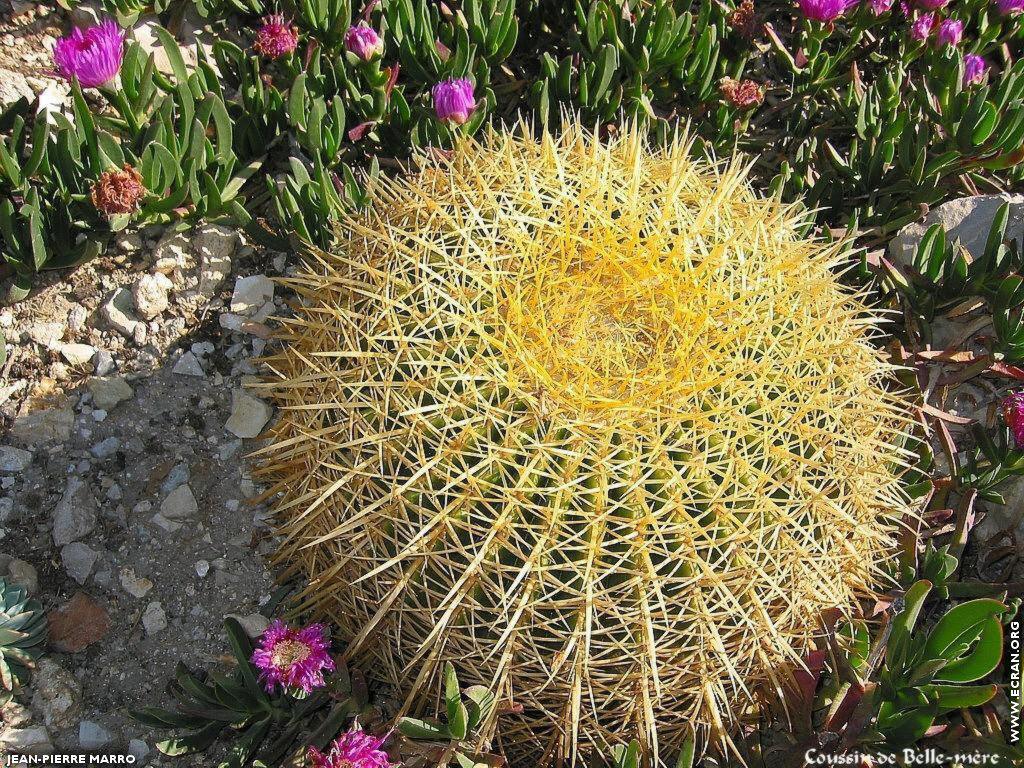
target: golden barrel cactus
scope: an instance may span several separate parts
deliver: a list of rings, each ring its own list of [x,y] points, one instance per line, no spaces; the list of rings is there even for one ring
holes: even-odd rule
[[[742,165],[696,162],[682,137],[654,147],[633,127],[604,142],[577,128],[539,138],[522,128],[465,140],[448,156],[426,157],[415,175],[385,182],[369,210],[344,221],[337,253],[309,253],[305,272],[291,281],[302,300],[267,384],[283,410],[262,471],[278,493],[279,562],[308,581],[300,604],[336,624],[353,657],[398,686],[410,711],[428,703],[444,661],[452,660],[464,681],[486,685],[523,712],[502,718],[497,742],[514,759],[563,763],[634,737],[667,760],[691,724],[725,735],[762,690],[777,694],[814,635],[819,612],[836,606],[848,612],[873,587],[907,503],[898,487],[907,417],[891,390],[892,370],[871,343],[874,319],[861,298],[838,282],[839,248],[802,238],[796,210],[752,193]]]

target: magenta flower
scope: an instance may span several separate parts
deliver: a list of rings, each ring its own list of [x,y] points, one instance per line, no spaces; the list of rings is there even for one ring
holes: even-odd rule
[[[437,118],[442,121],[450,121],[460,125],[466,122],[476,107],[473,84],[467,79],[450,79],[440,82],[433,86],[432,91],[433,106]]]
[[[258,645],[251,658],[253,665],[260,670],[260,677],[267,691],[273,693],[278,684],[285,689],[300,690],[307,694],[325,684],[323,673],[333,671],[336,665],[328,652],[329,647],[326,626],[316,623],[299,630],[292,629],[280,620],[274,620],[262,635]]]
[[[1024,10],[1024,0],[996,0],[996,4],[998,12],[1003,15],[1017,14]]]
[[[384,45],[378,33],[370,27],[362,23],[351,27],[346,33],[344,42],[346,49],[364,61],[369,61],[375,56],[382,53]]]
[[[915,0],[914,4],[918,7],[931,11],[937,10],[942,8],[948,4],[949,0]]]
[[[111,81],[119,72],[122,64],[123,54],[124,34],[114,20],[106,19],[99,24],[84,31],[78,28],[56,42],[53,53],[54,63],[59,74],[69,81],[76,77],[83,87],[99,87]]]
[[[824,23],[831,23],[852,7],[857,4],[857,0],[798,0],[800,11],[807,19]]]
[[[253,47],[256,52],[270,59],[276,59],[294,51],[298,44],[298,29],[287,21],[282,14],[273,14],[263,18],[261,26],[257,33]]]
[[[964,27],[964,22],[959,20],[951,19],[944,19],[938,26],[936,37],[937,44],[941,46],[957,46],[962,39]]]
[[[1004,421],[1011,431],[1018,449],[1024,448],[1024,391],[1012,393],[1003,399],[1001,406]]]
[[[890,11],[894,4],[894,0],[869,0],[869,4],[872,12],[875,16],[880,16]]]
[[[987,62],[980,56],[976,54],[968,54],[964,56],[964,86],[980,83],[983,78],[988,66]]]
[[[919,41],[927,40],[936,22],[935,14],[931,13],[920,15],[912,24],[910,34],[913,39]]]
[[[308,758],[312,764],[312,768],[396,768],[397,764],[391,763],[386,753],[379,748],[388,736],[375,737],[365,733],[356,725],[333,742],[329,752],[325,755],[316,748],[308,748]]]

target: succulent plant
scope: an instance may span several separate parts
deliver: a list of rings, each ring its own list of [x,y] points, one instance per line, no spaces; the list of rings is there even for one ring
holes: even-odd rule
[[[0,706],[7,703],[28,681],[36,662],[42,654],[46,637],[46,622],[42,607],[37,601],[28,598],[24,587],[8,583],[5,579],[0,578]]]
[[[806,220],[791,207],[751,192],[740,163],[716,166],[694,161],[684,137],[651,147],[635,124],[604,145],[574,125],[560,135],[494,132],[458,143],[450,160],[425,158],[417,176],[383,182],[366,212],[342,217],[341,242],[333,253],[308,251],[309,269],[291,283],[305,300],[266,386],[284,408],[262,472],[281,493],[279,561],[310,580],[302,604],[332,619],[350,645],[348,653],[387,673],[417,707],[447,660],[458,662],[463,678],[524,709],[503,727],[502,745],[510,754],[566,758],[635,736],[647,750],[678,750],[690,721],[722,737],[745,714],[757,689],[776,689],[815,633],[818,612],[836,606],[847,611],[871,586],[907,505],[898,487],[907,417],[888,387],[891,369],[871,343],[872,316],[860,298],[836,280],[843,244],[816,243],[799,235]]]

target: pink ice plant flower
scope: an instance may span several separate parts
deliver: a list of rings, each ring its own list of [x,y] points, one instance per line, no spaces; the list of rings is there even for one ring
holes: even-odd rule
[[[1017,14],[1024,10],[1024,0],[996,0],[996,6],[999,13],[1003,15]]]
[[[928,39],[936,22],[935,14],[931,13],[921,14],[912,24],[910,32],[912,39],[919,41],[924,41]]]
[[[284,14],[272,14],[263,18],[253,46],[257,53],[271,59],[277,59],[294,51],[298,44],[298,29],[284,18]]]
[[[346,33],[344,42],[346,49],[364,61],[368,61],[383,51],[383,41],[375,30],[365,24],[361,23],[351,27]]]
[[[299,630],[293,629],[280,620],[275,620],[265,631],[251,657],[252,664],[260,671],[260,678],[268,692],[273,693],[277,686],[296,692],[300,691],[307,694],[325,684],[324,673],[335,670],[335,664],[328,651],[330,646],[326,626],[316,623]]]
[[[964,22],[956,19],[944,19],[938,26],[936,37],[937,44],[941,46],[957,46],[962,39],[964,27]]]
[[[948,4],[949,0],[915,0],[913,4],[919,8],[931,11],[938,10],[944,7]]]
[[[112,81],[119,72],[122,64],[125,34],[113,19],[107,19],[85,31],[77,27],[67,36],[60,38],[54,47],[53,58],[58,73],[69,81],[76,77],[83,87],[99,87]]]
[[[869,0],[869,4],[872,12],[875,16],[880,16],[891,10],[894,4],[894,0]]]
[[[801,12],[807,19],[824,23],[829,23],[833,22],[851,8],[857,4],[858,0],[798,0],[799,8]]]
[[[332,743],[329,751],[326,755],[315,748],[309,748],[308,756],[313,768],[396,768],[397,763],[391,763],[386,753],[380,747],[388,736],[375,737],[365,733],[356,725],[354,728],[344,733]]]
[[[432,97],[434,110],[438,119],[442,121],[449,121],[461,125],[468,121],[470,116],[476,107],[473,83],[469,80],[464,78],[459,79],[449,79],[438,83],[432,87]]]
[[[968,54],[964,56],[964,85],[967,86],[979,83],[983,78],[988,65],[984,58],[976,54]]]
[[[1001,406],[1004,421],[1010,429],[1018,449],[1024,448],[1024,390],[1007,395],[1003,400]]]

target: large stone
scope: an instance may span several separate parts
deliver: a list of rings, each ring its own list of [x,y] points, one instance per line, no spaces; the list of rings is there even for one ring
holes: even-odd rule
[[[30,339],[34,342],[49,349],[57,349],[64,334],[65,327],[62,323],[52,322],[40,322],[32,325],[27,329],[27,333]]]
[[[114,736],[105,728],[101,725],[95,722],[88,720],[82,720],[79,725],[79,746],[84,750],[98,750],[109,745],[114,740]]]
[[[67,603],[57,610],[49,614],[49,639],[51,647],[60,652],[69,653],[76,653],[103,639],[108,633],[110,626],[109,616],[103,605],[83,591],[77,591]]]
[[[912,263],[914,253],[923,236],[932,225],[937,223],[942,225],[950,242],[958,242],[968,250],[972,257],[977,258],[983,254],[995,215],[1003,202],[1010,202],[1010,207],[1006,235],[1007,239],[1017,238],[1019,242],[1024,241],[1024,195],[998,194],[967,197],[951,200],[931,210],[923,221],[910,224],[902,228],[889,244],[889,256],[894,262],[905,265]]]
[[[243,315],[249,315],[254,313],[261,307],[273,300],[275,286],[272,280],[263,275],[253,275],[255,276],[239,277],[236,281],[230,305],[231,312]]]
[[[160,514],[168,520],[179,521],[189,518],[198,511],[198,505],[190,485],[184,484],[174,489],[162,502],[160,508]]]
[[[49,733],[45,727],[41,726],[15,729],[0,729],[0,755],[7,753],[13,755],[39,755],[52,753],[54,749]]]
[[[193,248],[199,259],[199,278],[198,291],[206,298],[212,297],[231,270],[232,258],[239,243],[239,234],[234,230],[217,224],[203,224],[196,228],[192,236]]]
[[[54,660],[44,657],[38,663],[33,679],[33,687],[35,691],[32,701],[33,707],[42,713],[45,725],[51,728],[66,728],[76,723],[81,709],[81,688],[73,675]]]
[[[168,624],[165,612],[160,601],[155,601],[148,604],[142,616],[142,623],[147,635],[150,636],[157,634],[167,628]]]
[[[154,274],[146,274],[139,277],[132,287],[132,295],[137,315],[146,320],[151,320],[156,318],[169,307],[169,292],[173,287],[172,282],[164,275],[158,272]]]
[[[134,299],[131,292],[128,288],[122,287],[113,292],[101,308],[101,314],[110,326],[119,333],[130,340],[134,339],[140,325],[144,326],[134,314]]]
[[[266,403],[240,388],[236,388],[232,394],[232,412],[225,426],[226,430],[241,438],[255,438],[260,434],[272,415],[272,408]]]
[[[139,44],[145,55],[153,54],[155,67],[161,72],[168,75],[174,74],[170,59],[154,29],[161,24],[156,14],[145,14],[140,16],[132,27],[130,33]],[[195,65],[197,56],[194,37],[192,40],[180,41],[179,47],[184,61],[191,70]]]
[[[59,345],[59,351],[62,357],[72,366],[84,366],[90,363],[96,353],[96,349],[92,346],[87,344],[73,343]]]
[[[67,482],[64,493],[53,511],[53,539],[58,548],[85,537],[95,528],[97,521],[97,511],[96,502],[87,483],[77,477],[70,477]]]
[[[190,351],[183,354],[176,362],[172,369],[174,374],[199,378],[205,377],[205,372],[198,358]]]
[[[8,107],[22,98],[27,98],[30,102],[36,97],[23,74],[4,68],[0,68],[0,109]]]
[[[85,584],[92,572],[99,554],[86,544],[79,542],[72,542],[62,547],[61,556],[66,573],[81,585]]]
[[[112,376],[108,377],[92,377],[88,383],[88,388],[92,394],[94,407],[109,411],[121,402],[131,398],[134,394],[131,387],[123,377]]]
[[[74,426],[74,412],[69,408],[52,408],[37,411],[16,417],[12,425],[9,435],[13,441],[26,446],[33,447],[47,444],[62,443],[69,439]]]
[[[0,471],[14,473],[24,471],[31,463],[33,456],[32,452],[16,448],[12,446],[0,446]]]

